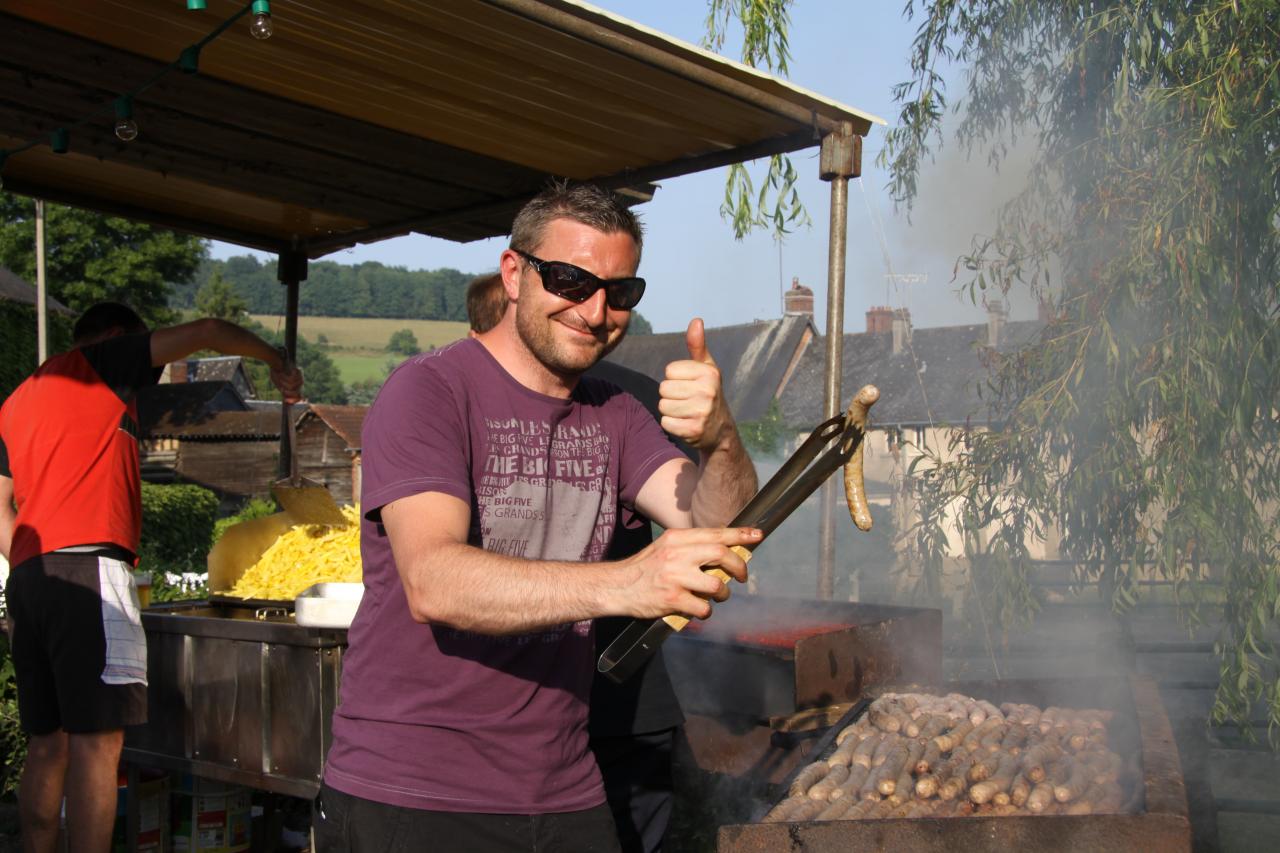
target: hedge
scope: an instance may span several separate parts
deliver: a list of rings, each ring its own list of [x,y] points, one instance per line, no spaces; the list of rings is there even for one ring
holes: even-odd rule
[[[210,490],[194,485],[158,485],[143,483],[142,488],[143,522],[140,555],[162,567],[172,567],[176,570],[194,563],[202,564],[211,544],[218,507],[218,498]]]

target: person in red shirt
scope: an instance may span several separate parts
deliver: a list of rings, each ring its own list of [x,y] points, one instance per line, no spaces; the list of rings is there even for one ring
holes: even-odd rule
[[[65,794],[69,850],[107,852],[115,817],[117,776],[124,726],[146,722],[146,646],[132,574],[142,529],[136,392],[156,382],[164,365],[203,349],[260,359],[270,365],[272,381],[288,401],[299,399],[302,376],[270,343],[232,323],[209,318],[150,332],[135,311],[120,303],[99,303],[86,310],[74,327],[74,349],[47,359],[0,407],[0,550],[12,567],[6,591],[21,724],[31,738],[19,788],[19,812],[26,851],[54,851],[61,803]]]

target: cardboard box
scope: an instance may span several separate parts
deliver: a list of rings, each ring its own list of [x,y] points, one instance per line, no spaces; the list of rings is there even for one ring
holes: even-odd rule
[[[170,853],[170,780],[166,775],[151,779],[139,780],[135,794],[138,805],[139,822],[136,846],[132,849],[138,853]],[[127,787],[118,787],[117,817],[113,833],[112,846],[113,853],[129,853],[127,847]]]
[[[173,853],[239,853],[249,850],[251,839],[251,796],[248,788],[188,776],[183,778],[179,791],[174,797],[173,824]]]

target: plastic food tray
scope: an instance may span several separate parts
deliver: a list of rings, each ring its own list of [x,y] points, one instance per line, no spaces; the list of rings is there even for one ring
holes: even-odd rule
[[[295,622],[301,626],[347,629],[351,624],[363,594],[363,583],[352,583],[325,582],[312,585],[297,596],[295,603]]]

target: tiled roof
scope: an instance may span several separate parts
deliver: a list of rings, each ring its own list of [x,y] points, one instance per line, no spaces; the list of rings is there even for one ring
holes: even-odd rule
[[[368,406],[350,405],[310,404],[310,412],[317,416],[347,443],[348,447],[357,450],[361,449],[361,432],[364,420],[368,412]]]
[[[280,415],[258,411],[218,411],[195,422],[184,423],[166,416],[152,426],[147,435],[150,439],[171,438],[195,441],[262,440],[278,441],[280,437]]]
[[[846,402],[860,386],[871,382],[879,387],[882,396],[871,412],[872,422],[879,425],[919,425],[972,422],[989,423],[993,418],[986,401],[979,397],[976,389],[989,370],[981,358],[987,335],[987,324],[915,329],[900,353],[892,353],[892,332],[846,334],[843,349],[842,393]],[[808,347],[797,370],[782,394],[781,405],[784,421],[791,426],[806,430],[821,421],[825,370],[825,340],[817,337]],[[1000,352],[1008,352],[1030,341],[1043,325],[1034,321],[1012,321],[1005,324]]]
[[[140,427],[143,436],[153,438],[165,437],[154,430],[170,431],[194,427],[208,422],[215,413],[222,411],[248,411],[245,402],[230,382],[191,382],[187,383],[164,383],[145,388],[137,394]]]
[[[37,304],[37,294],[36,287],[23,279],[4,266],[0,266],[0,299],[32,305]],[[48,309],[69,315],[75,313],[61,302],[51,296],[47,298]]]

